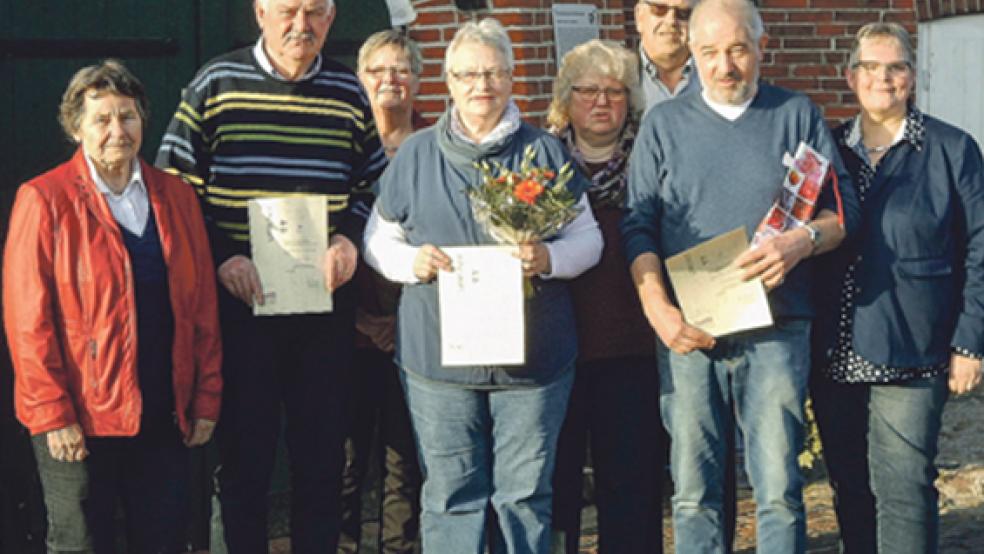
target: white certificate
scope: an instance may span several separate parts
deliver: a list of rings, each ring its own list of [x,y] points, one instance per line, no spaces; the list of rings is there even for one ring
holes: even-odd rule
[[[746,330],[770,326],[773,322],[764,287],[760,279],[742,281],[742,271],[734,262],[739,255],[748,249],[748,242],[744,228],[740,227],[666,259],[665,263],[676,297],[687,323],[716,337]]]
[[[254,315],[274,315],[308,313],[323,313],[332,311],[332,297],[325,287],[325,279],[322,269],[322,264],[328,244],[327,197],[323,195],[305,195],[299,196],[256,199],[248,201],[248,210],[252,259],[258,271],[264,297],[264,305],[253,304]]]
[[[522,365],[525,361],[524,298],[520,260],[510,255],[514,247],[494,246],[476,247],[451,247],[442,249],[451,257],[453,270],[449,272],[441,271],[438,278],[442,366],[494,365]]]

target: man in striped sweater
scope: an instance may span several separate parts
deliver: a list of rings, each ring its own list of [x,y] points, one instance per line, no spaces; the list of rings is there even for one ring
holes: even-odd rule
[[[232,553],[267,552],[267,498],[284,407],[292,493],[292,551],[296,553],[335,552],[339,529],[339,492],[343,455],[343,405],[353,342],[354,291],[346,284],[354,272],[364,219],[360,214],[358,196],[366,194],[386,163],[367,98],[355,74],[320,54],[336,12],[333,0],[255,0],[254,11],[262,34],[255,45],[227,53],[207,63],[190,82],[161,143],[157,165],[184,178],[200,195],[220,284],[220,311],[225,347],[223,369],[226,389],[217,436],[222,461],[217,476],[227,546]],[[251,304],[263,302],[263,288],[250,255],[246,202],[251,199],[302,193],[328,195],[330,238],[324,269],[326,280],[334,290],[332,314],[253,317]]]

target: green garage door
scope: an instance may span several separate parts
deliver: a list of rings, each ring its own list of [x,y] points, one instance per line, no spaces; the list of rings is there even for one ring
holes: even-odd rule
[[[9,210],[18,184],[68,159],[74,148],[63,136],[56,119],[60,96],[74,71],[108,57],[120,58],[146,84],[151,102],[151,118],[144,135],[143,157],[151,161],[164,129],[177,104],[181,89],[203,62],[225,51],[256,41],[257,33],[251,0],[0,0],[0,249],[4,241]],[[30,553],[43,551],[42,522],[32,455],[22,429],[12,417],[11,374],[5,340],[0,332],[0,552]],[[383,0],[336,0],[339,12],[325,49],[326,53],[352,66],[358,46],[368,34],[388,26],[388,14]],[[202,520],[206,498],[199,498],[192,540],[199,545],[206,535],[206,522]],[[201,469],[198,476],[201,491],[207,490],[207,472]],[[274,488],[285,487],[285,480],[281,471]],[[199,468],[209,466],[202,459]]]

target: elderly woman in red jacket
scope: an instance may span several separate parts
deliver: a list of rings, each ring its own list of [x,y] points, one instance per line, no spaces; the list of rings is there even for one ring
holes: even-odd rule
[[[4,320],[15,373],[16,416],[30,430],[48,513],[48,551],[109,553],[115,550],[117,500],[121,501],[126,519],[127,553],[169,553],[183,551],[189,470],[187,448],[206,443],[219,415],[222,382],[219,370],[221,353],[213,268],[202,217],[192,188],[143,162],[138,155],[147,114],[147,100],[142,84],[120,63],[111,60],[79,70],[70,82],[60,106],[60,121],[69,138],[80,145],[72,159],[21,186],[12,211],[4,259]]]

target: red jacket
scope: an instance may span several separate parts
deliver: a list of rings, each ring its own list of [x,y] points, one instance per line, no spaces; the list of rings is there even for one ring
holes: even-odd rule
[[[3,295],[4,321],[15,374],[15,406],[18,419],[35,435],[79,423],[87,436],[133,436],[139,432],[142,404],[137,375],[137,330],[136,305],[130,260],[118,226],[102,194],[92,180],[81,147],[71,160],[20,186],[13,207],[3,263]],[[142,174],[157,224],[166,265],[175,325],[172,362],[174,395],[179,426],[186,435],[194,418],[218,420],[221,397],[221,345],[216,303],[215,275],[204,224],[194,190],[179,179],[141,162]]]

